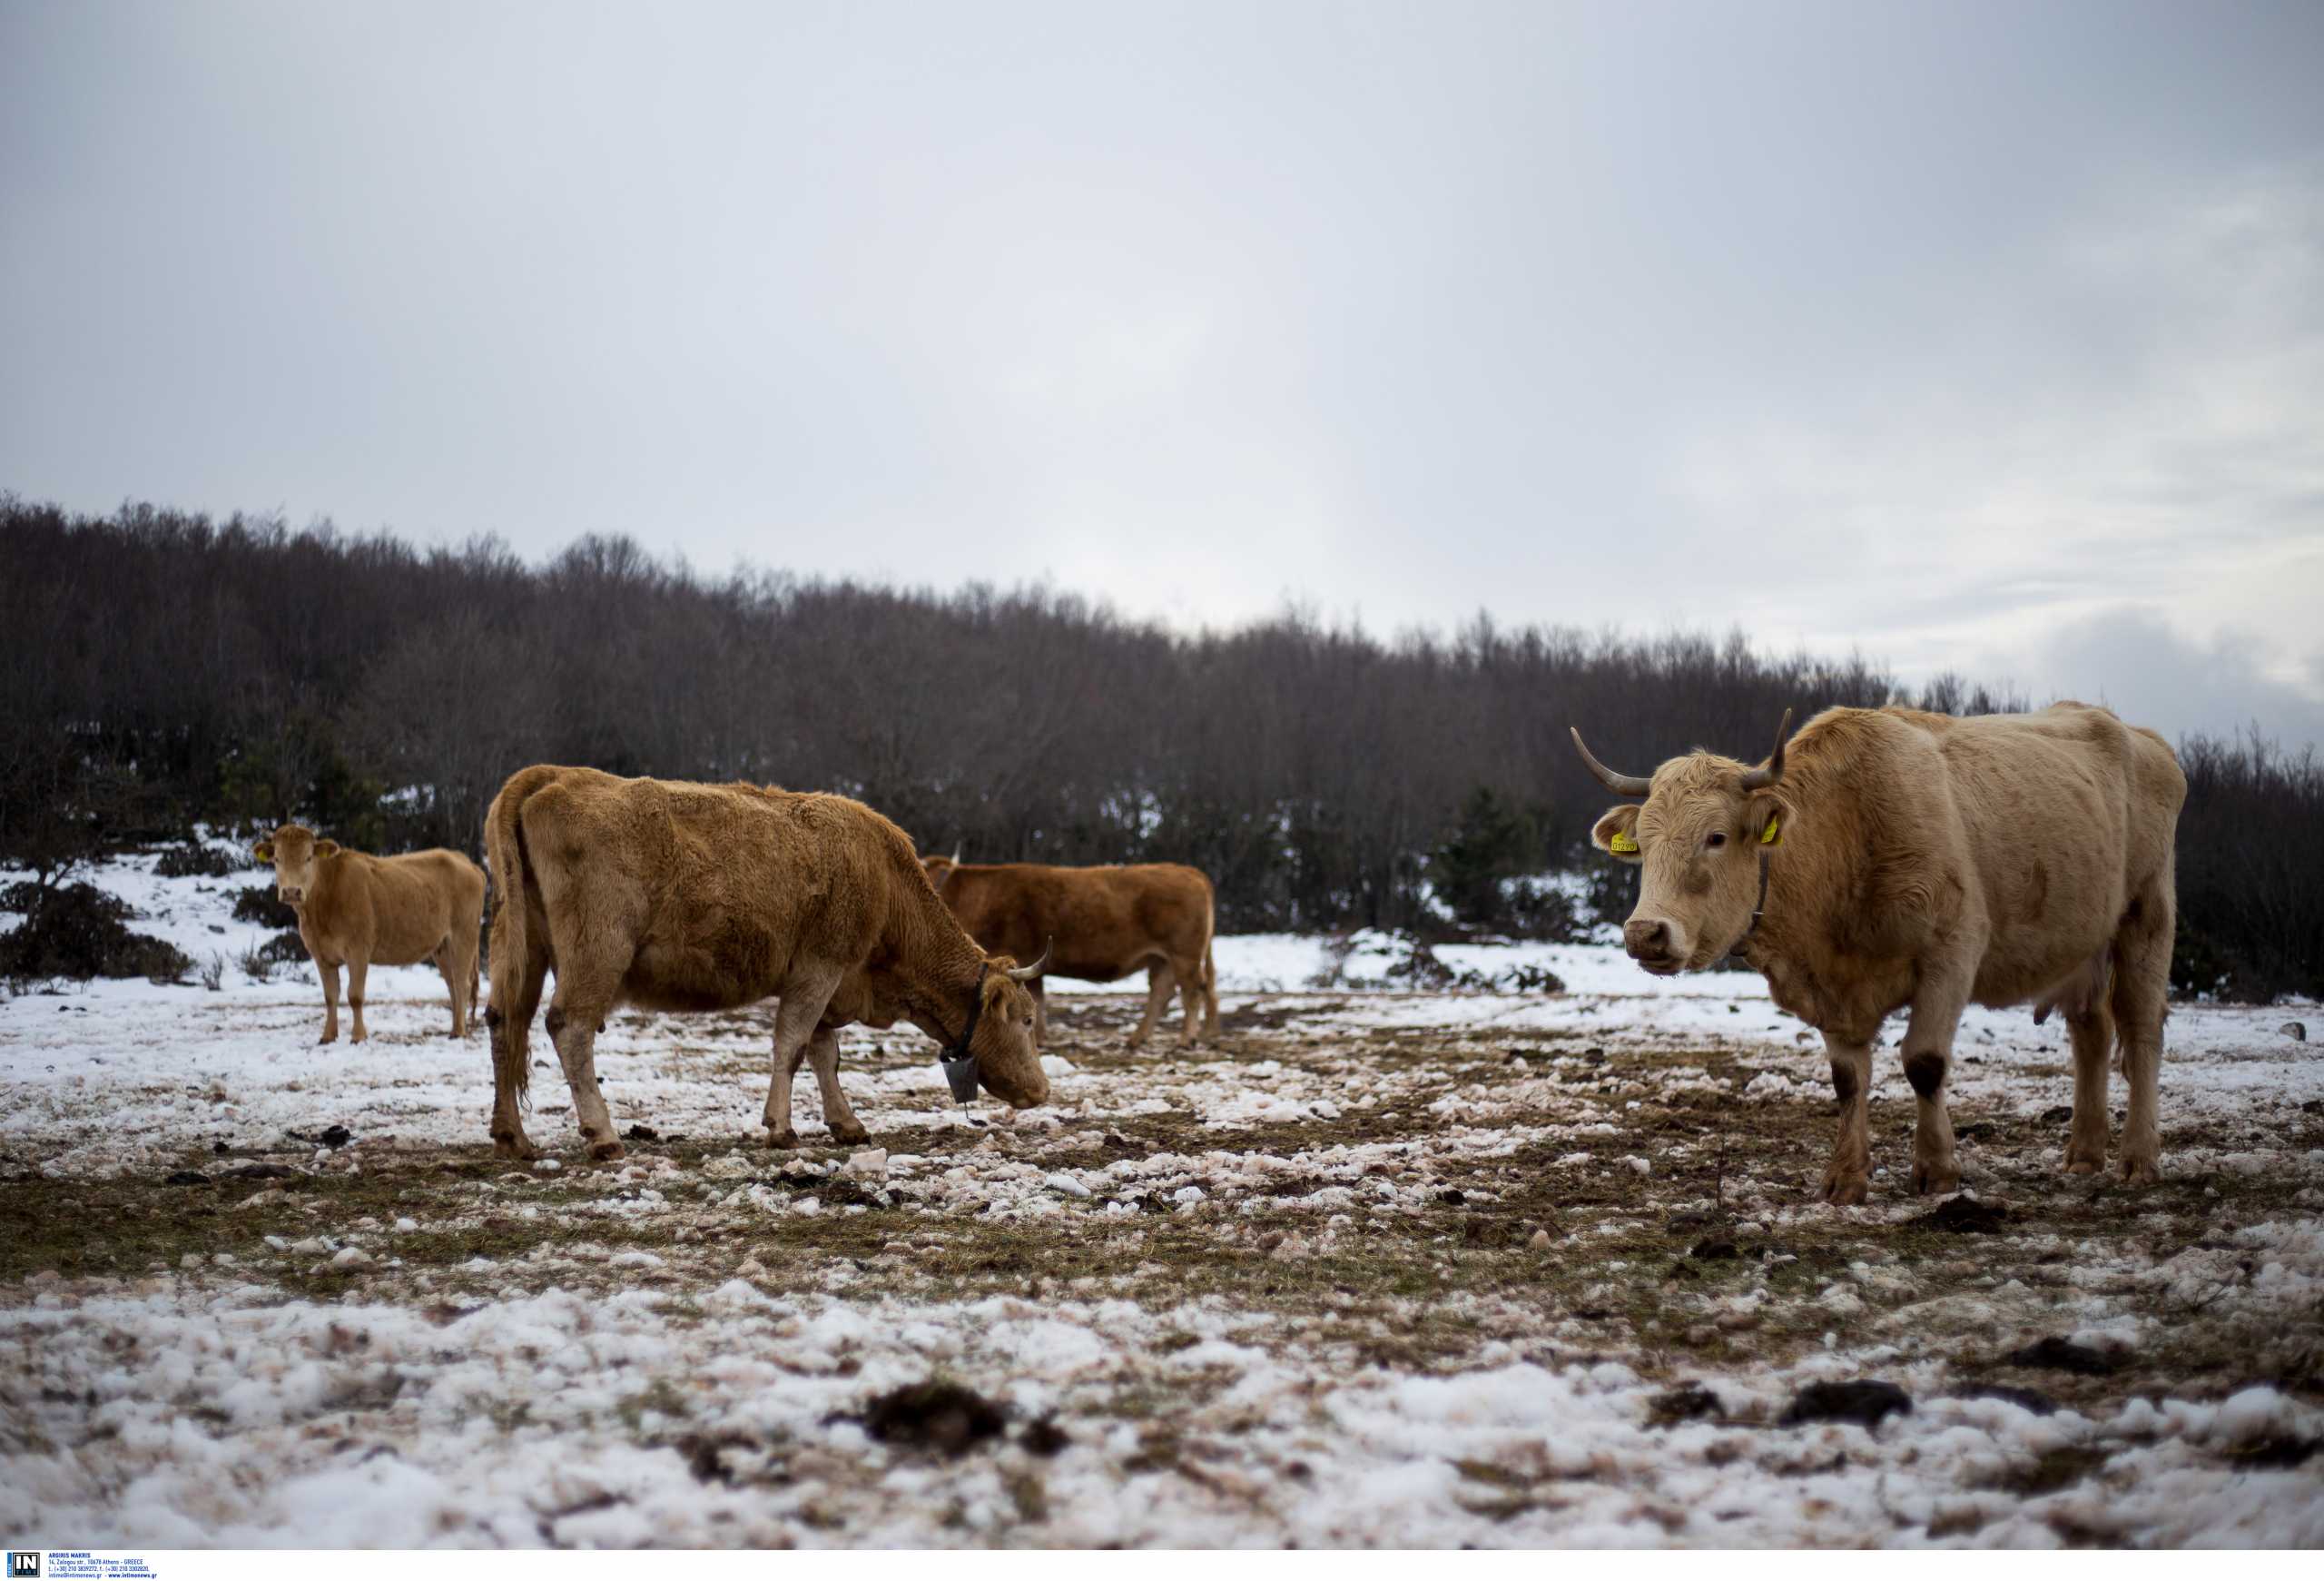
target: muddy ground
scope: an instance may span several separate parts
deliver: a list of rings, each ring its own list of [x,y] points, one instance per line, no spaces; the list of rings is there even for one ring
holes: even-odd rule
[[[1819,1052],[1760,1000],[1705,1001],[1662,1019],[1620,997],[1312,993],[1233,995],[1216,1047],[1127,1050],[1132,995],[1053,998],[1056,1102],[1026,1114],[947,1105],[922,1039],[851,1035],[842,1073],[884,1161],[828,1146],[806,1083],[795,1153],[759,1145],[770,1016],[620,1017],[600,1062],[628,1158],[588,1164],[544,1041],[531,1131],[556,1157],[527,1170],[490,1155],[483,1042],[451,1043],[425,1001],[374,1003],[371,1044],[314,1051],[303,1004],[14,1004],[0,1023],[7,1178],[0,1186],[0,1517],[48,1542],[807,1543],[2324,1542],[2324,1100],[2281,1012],[2181,1011],[2164,1082],[2164,1182],[2142,1190],[2059,1171],[2071,1079],[2056,1029],[1982,1013],[1965,1032],[1955,1109],[1969,1194],[1942,1201],[1904,1195],[1914,1106],[1888,1049],[1876,1058],[1874,1201],[1841,1210],[1814,1201],[1836,1122]]]

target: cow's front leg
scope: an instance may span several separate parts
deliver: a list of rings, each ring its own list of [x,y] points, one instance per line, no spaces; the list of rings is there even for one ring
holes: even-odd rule
[[[364,1014],[368,957],[360,953],[350,953],[347,960],[348,980],[348,998],[352,1018],[350,1042],[357,1044],[367,1041],[368,1035]]]
[[[1902,1048],[1904,1071],[1917,1100],[1912,1171],[1913,1188],[1917,1194],[1945,1194],[1958,1191],[1961,1180],[1954,1131],[1946,1104],[1946,1090],[1959,1018],[1967,1002],[1965,984],[1935,973],[1925,977],[1914,1001]]]
[[[792,982],[784,985],[775,1020],[772,1081],[763,1117],[771,1147],[792,1148],[798,1144],[791,1116],[792,1077],[806,1056],[823,1013],[844,973],[837,967],[803,968]]]
[[[1836,1206],[1859,1205],[1867,1199],[1869,1181],[1868,1092],[1870,1083],[1871,1052],[1869,1041],[1846,1041],[1827,1033],[1825,1037],[1833,1083],[1839,1108],[1839,1124],[1833,1152],[1823,1179],[1821,1192],[1824,1201]]]
[[[838,1046],[835,1029],[820,1026],[808,1045],[807,1055],[817,1081],[825,1120],[835,1141],[852,1145],[867,1142],[871,1137],[847,1102],[837,1076]]]
[[[319,1043],[329,1044],[336,1041],[339,1035],[340,980],[338,963],[322,961],[319,956],[315,962],[321,981],[326,1008],[326,1021]]]

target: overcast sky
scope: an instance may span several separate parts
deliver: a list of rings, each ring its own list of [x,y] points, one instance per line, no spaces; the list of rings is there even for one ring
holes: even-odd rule
[[[454,542],[489,530],[539,558],[586,530],[624,530],[714,571],[737,562],[932,583],[1042,578],[1187,626],[1233,623],[1295,600],[1384,632],[1465,618],[1747,629],[1766,647],[1862,648],[1911,678],[1945,666],[2113,705],[2170,732],[2254,721],[2289,742],[2324,740],[2324,5],[2126,4],[1297,5],[317,5],[0,0],[0,488],[95,510],[136,498]]]

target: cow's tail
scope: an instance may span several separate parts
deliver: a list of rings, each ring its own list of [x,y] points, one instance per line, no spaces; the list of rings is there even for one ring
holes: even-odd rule
[[[529,1017],[519,1010],[528,957],[525,857],[519,817],[523,803],[541,784],[542,770],[529,769],[509,778],[492,803],[486,816],[485,841],[488,870],[497,893],[489,947],[492,992],[487,1019],[491,1036],[497,1092],[521,1103],[529,1102]]]

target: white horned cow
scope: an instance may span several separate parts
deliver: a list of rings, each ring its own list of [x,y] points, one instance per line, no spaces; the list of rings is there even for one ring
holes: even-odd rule
[[[623,1156],[594,1069],[594,1040],[607,1013],[623,1003],[669,1012],[720,1011],[776,996],[773,1074],[763,1115],[772,1146],[796,1146],[790,1112],[792,1079],[802,1062],[812,1061],[832,1133],[842,1142],[868,1140],[837,1084],[837,1027],[906,1020],[947,1045],[948,1074],[967,1072],[1017,1108],[1045,1102],[1049,1087],[1033,1039],[1034,1005],[1028,987],[1043,967],[983,953],[936,896],[908,835],[875,810],[843,797],[755,786],[623,778],[594,769],[538,765],[507,780],[487,813],[486,852],[497,894],[489,950],[496,1091],[491,1131],[498,1153],[535,1158],[517,1112],[529,1080],[528,1033],[549,971],[557,978],[546,1022],[571,1089],[577,1122],[594,1158]]]
[[[255,858],[274,867],[278,895],[296,914],[298,929],[321,979],[327,1013],[320,1042],[335,1042],[339,1032],[340,968],[344,964],[352,1021],[350,1042],[359,1043],[369,1038],[364,1015],[369,967],[434,963],[444,978],[450,999],[453,1037],[466,1037],[475,1003],[486,879],[477,865],[458,852],[438,848],[382,858],[350,850],[300,825],[287,823],[252,848]]]
[[[1643,870],[1639,902],[1622,931],[1627,952],[1651,973],[1703,969],[1733,954],[1764,974],[1776,1003],[1823,1033],[1842,1115],[1822,1194],[1831,1204],[1860,1204],[1868,1191],[1871,1048],[1886,1016],[1906,1009],[1902,1067],[1918,1102],[1911,1181],[1920,1193],[1953,1191],[1960,1181],[1945,1095],[1958,1021],[1966,1005],[2037,1003],[2036,1020],[2063,1009],[2074,1052],[2074,1099],[2064,1166],[2073,1174],[2103,1171],[2111,1132],[2106,1102],[2110,1046],[2119,1037],[2130,1096],[2118,1169],[2131,1183],[2158,1179],[2157,1088],[2175,912],[2174,838],[2186,781],[2167,742],[2101,707],[2064,701],[2034,714],[1956,717],[1900,707],[1827,709],[1787,743],[1787,712],[1770,758],[1757,767],[1702,750],[1664,762],[1649,779],[1607,770],[1572,732],[1584,762],[1610,790],[1644,801],[1615,807],[1596,822],[1593,844]]]

